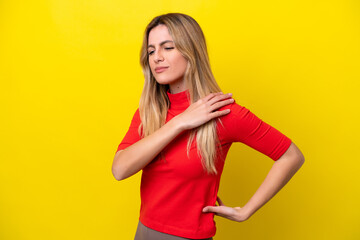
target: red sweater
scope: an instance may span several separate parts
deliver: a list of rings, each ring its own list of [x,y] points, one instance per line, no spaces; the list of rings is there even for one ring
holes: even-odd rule
[[[201,161],[196,152],[196,141],[194,141],[188,158],[186,152],[187,142],[189,135],[189,131],[185,131],[178,136],[164,148],[165,161],[157,157],[142,170],[141,189],[140,187],[141,197],[140,220],[144,225],[157,231],[182,237],[195,239],[210,238],[216,234],[216,225],[214,219],[214,213],[203,213],[202,209],[207,205],[215,206],[221,176],[226,156],[229,149],[233,142],[241,142],[266,155],[275,161],[279,159],[290,146],[291,140],[280,132],[260,119],[246,108],[235,102],[219,109],[231,109],[230,113],[221,117],[223,125],[217,124],[218,136],[223,150],[217,162],[218,175],[207,175],[202,166]],[[188,90],[174,94],[167,92],[171,104],[167,116],[166,122],[184,111],[189,105],[187,98]],[[124,149],[141,139],[137,130],[140,123],[139,108],[134,115],[129,129],[117,150]]]

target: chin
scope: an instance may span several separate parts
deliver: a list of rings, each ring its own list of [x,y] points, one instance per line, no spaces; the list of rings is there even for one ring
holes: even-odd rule
[[[171,80],[157,79],[155,78],[157,83],[161,85],[166,85],[171,84],[177,81]]]
[[[160,81],[156,80],[157,83],[161,85],[168,85],[169,83],[165,81]]]

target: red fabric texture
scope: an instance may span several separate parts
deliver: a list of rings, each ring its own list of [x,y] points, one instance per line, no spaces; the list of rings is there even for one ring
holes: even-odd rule
[[[235,102],[219,109],[219,110],[230,109],[230,113],[220,118],[223,124],[217,123],[218,135],[222,150],[219,154],[216,164],[218,175],[208,175],[204,170],[197,152],[196,141],[193,142],[188,158],[186,152],[188,139],[190,131],[184,131],[163,149],[165,160],[158,156],[145,167],[143,168],[140,188],[141,196],[140,221],[146,226],[158,231],[186,238],[199,239],[213,237],[216,232],[216,224],[214,220],[214,213],[203,213],[202,209],[206,206],[215,206],[221,176],[226,156],[229,149],[233,142],[241,142],[266,155],[276,162],[290,146],[292,140],[259,118],[248,109],[240,105]],[[167,92],[171,104],[168,113],[166,122],[182,112],[189,106],[188,95],[188,90],[174,94]],[[128,147],[141,139],[138,133],[138,127],[140,123],[139,108],[134,115],[128,131],[118,147],[117,151]]]

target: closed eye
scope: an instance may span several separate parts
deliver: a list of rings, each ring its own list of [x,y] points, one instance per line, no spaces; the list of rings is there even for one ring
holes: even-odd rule
[[[174,47],[173,47],[168,47],[164,49],[169,50],[174,49]],[[154,52],[155,51],[152,51],[148,52],[148,55],[152,55]]]

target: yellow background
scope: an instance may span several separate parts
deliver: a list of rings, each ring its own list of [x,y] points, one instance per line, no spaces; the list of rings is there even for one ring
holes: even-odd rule
[[[359,0],[316,1],[311,0],[293,1],[202,1],[198,0],[166,1],[55,0],[41,1],[19,1],[1,0],[0,5],[0,95],[1,110],[0,191],[0,239],[8,240],[19,239],[133,239],[138,222],[140,203],[140,172],[124,181],[117,182],[110,171],[116,149],[126,132],[138,104],[143,85],[143,77],[139,63],[139,52],[145,27],[154,16],[170,12],[181,12],[193,16],[202,27],[207,40],[212,68],[218,82],[224,92],[232,92],[236,101],[292,139],[304,154],[306,162],[282,190],[247,221],[239,223],[216,216],[217,229],[216,240],[239,239],[360,239],[359,149],[360,11]],[[244,205],[260,185],[273,163],[270,158],[241,143],[234,143],[228,155],[220,187],[219,194],[225,204],[232,207]]]

